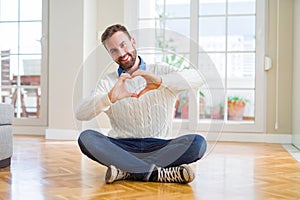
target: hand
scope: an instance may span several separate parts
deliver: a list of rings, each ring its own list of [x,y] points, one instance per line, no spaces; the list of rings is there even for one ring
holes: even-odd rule
[[[131,76],[131,78],[133,78],[137,76],[139,76],[143,77],[146,81],[146,87],[137,94],[138,99],[141,95],[142,95],[148,91],[156,89],[160,86],[162,81],[161,77],[156,76],[149,73],[141,70],[136,70]]]
[[[113,103],[124,98],[131,97],[137,97],[137,94],[128,92],[126,88],[125,87],[125,81],[128,79],[132,78],[129,74],[125,73],[122,73],[118,80],[114,86],[108,94],[110,101]]]

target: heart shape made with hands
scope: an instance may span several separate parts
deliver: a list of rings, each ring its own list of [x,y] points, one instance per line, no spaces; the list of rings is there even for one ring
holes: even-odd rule
[[[147,83],[145,79],[141,76],[136,76],[136,77],[128,79],[126,79],[125,84],[125,88],[128,92],[136,94],[139,96],[140,92],[145,89]]]

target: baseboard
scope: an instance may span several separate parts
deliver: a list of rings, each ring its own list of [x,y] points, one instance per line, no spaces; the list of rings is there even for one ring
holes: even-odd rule
[[[292,142],[292,135],[290,134],[283,134],[265,133],[222,133],[218,134],[218,137],[214,136],[207,136],[208,140],[211,138],[214,139],[218,138],[218,141],[240,142],[251,142],[270,143],[287,144],[291,144]]]
[[[205,136],[208,140],[232,142],[253,142],[270,143],[287,144],[291,144],[292,142],[292,136],[291,134],[287,134],[261,133],[228,133],[222,132],[224,133],[210,133]],[[55,140],[77,140],[80,133],[80,131],[73,130],[55,129],[46,129],[46,139]],[[107,130],[101,129],[101,132],[105,134]]]
[[[77,130],[59,129],[46,129],[45,132],[45,138],[49,140],[77,140],[78,137],[80,133],[81,132]]]
[[[45,135],[45,133],[46,127],[38,126],[19,126],[13,125],[13,134],[16,135],[36,135],[41,136]]]

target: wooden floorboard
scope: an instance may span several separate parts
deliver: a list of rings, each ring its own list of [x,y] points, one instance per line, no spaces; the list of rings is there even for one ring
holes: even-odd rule
[[[121,181],[108,185],[103,182],[106,168],[82,156],[75,141],[48,141],[41,137],[18,136],[14,138],[14,153],[11,166],[0,170],[0,200],[12,199],[40,200],[56,199],[60,200],[69,199],[81,200],[106,199],[183,199],[217,200],[221,199],[240,200],[255,199],[270,200],[277,199],[296,200],[300,199],[300,165],[280,144],[248,143],[230,143],[218,142],[212,151],[203,159],[191,165],[195,172],[197,178],[191,183],[186,185],[178,184],[150,183],[141,182]]]

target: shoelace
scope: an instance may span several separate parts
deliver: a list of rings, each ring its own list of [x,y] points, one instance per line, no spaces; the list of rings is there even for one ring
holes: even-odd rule
[[[184,180],[182,179],[180,171],[181,167],[171,167],[167,168],[160,168],[158,174],[158,181],[163,182],[184,182]]]
[[[118,180],[125,179],[128,177],[129,177],[130,174],[119,169],[116,170],[118,170],[118,174],[116,179]]]

